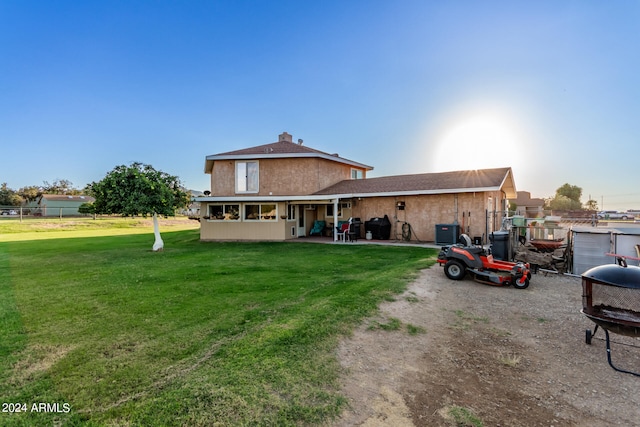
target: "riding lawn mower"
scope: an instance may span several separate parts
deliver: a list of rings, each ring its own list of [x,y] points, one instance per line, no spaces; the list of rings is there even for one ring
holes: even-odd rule
[[[438,257],[437,262],[444,267],[444,272],[449,279],[456,280],[463,280],[467,272],[478,282],[496,286],[507,286],[512,285],[518,289],[524,289],[528,287],[531,276],[530,267],[528,263],[495,260],[490,251],[481,246],[473,245],[468,235],[462,234],[459,243],[442,247]]]

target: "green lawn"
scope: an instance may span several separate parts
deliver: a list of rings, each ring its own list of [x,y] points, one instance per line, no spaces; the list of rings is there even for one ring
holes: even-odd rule
[[[379,303],[402,291],[419,270],[433,264],[436,252],[422,248],[363,245],[326,245],[302,243],[200,243],[197,229],[164,232],[165,252],[151,252],[153,237],[150,228],[146,234],[79,236],[56,232],[40,232],[40,240],[0,239],[0,400],[4,403],[26,403],[27,413],[0,413],[0,425],[202,425],[305,425],[322,423],[338,415],[346,403],[338,387],[339,366],[334,354],[338,340],[367,316],[374,314]],[[48,412],[33,412],[33,403],[49,403]]]
[[[152,228],[152,218],[126,218],[111,216],[102,216],[95,219],[91,217],[67,218],[60,219],[54,218],[40,218],[26,217],[23,221],[13,218],[0,217],[0,242],[7,241],[49,239],[57,236],[50,234],[62,232],[65,237],[94,237],[104,235],[141,234],[148,234]],[[199,222],[183,217],[171,217],[167,219],[159,219],[161,231],[195,229],[199,227]]]

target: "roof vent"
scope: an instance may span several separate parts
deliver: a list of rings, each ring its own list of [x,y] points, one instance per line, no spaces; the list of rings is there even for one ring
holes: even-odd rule
[[[303,145],[303,139],[298,139],[297,142],[298,140],[298,145]]]
[[[293,136],[287,133],[288,132],[283,132],[283,133],[279,135],[279,142],[293,142],[292,137]]]

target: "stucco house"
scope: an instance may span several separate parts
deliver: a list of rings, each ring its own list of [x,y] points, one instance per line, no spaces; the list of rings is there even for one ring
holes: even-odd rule
[[[473,236],[484,236],[498,228],[509,198],[517,197],[512,170],[508,167],[489,169],[367,178],[367,174],[374,167],[305,146],[302,140],[294,143],[292,136],[285,132],[273,143],[207,156],[205,162],[205,173],[211,175],[211,194],[194,199],[201,203],[201,240],[286,240],[308,236],[315,221],[324,221],[327,227],[325,233],[331,237],[334,226],[351,218],[360,218],[363,223],[373,218],[387,217],[391,224],[390,239],[436,241],[436,225],[455,224],[459,230]]]
[[[516,214],[531,218],[544,217],[544,199],[540,198],[532,198],[530,192],[522,191],[518,191],[516,199],[510,201],[516,205]]]

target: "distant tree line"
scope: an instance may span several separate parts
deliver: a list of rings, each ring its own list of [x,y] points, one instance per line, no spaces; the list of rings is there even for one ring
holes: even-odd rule
[[[176,210],[187,206],[190,200],[189,192],[182,186],[179,178],[162,171],[154,169],[151,165],[135,162],[129,165],[123,165],[117,166],[100,181],[90,183],[82,190],[75,188],[70,180],[57,180],[51,183],[45,181],[42,186],[30,186],[21,188],[17,191],[9,188],[5,182],[0,187],[0,206],[19,206],[24,203],[32,201],[44,194],[52,194],[73,195],[86,194],[95,198],[95,203],[83,203],[78,210],[81,214],[101,214],[144,217],[151,215],[153,219],[155,241],[152,248],[154,252],[163,250],[164,244],[159,232],[158,216],[167,216],[174,215]]]
[[[73,195],[86,194],[86,189],[79,189],[75,187],[71,181],[64,179],[57,179],[51,183],[44,181],[42,185],[34,185],[22,187],[17,190],[12,189],[8,187],[7,183],[0,184],[0,206],[19,206],[25,203],[37,200],[42,194],[52,194]]]
[[[599,211],[597,201],[591,198],[584,203],[581,202],[582,194],[582,188],[571,184],[566,183],[556,189],[555,196],[544,199],[544,209],[554,211]],[[517,205],[513,202],[509,204],[509,210],[513,212],[517,211]]]
[[[64,179],[58,179],[50,183],[45,180],[41,186],[28,186],[15,190],[8,187],[7,183],[0,184],[0,206],[19,206],[37,199],[44,194],[77,195],[87,195],[95,197],[95,203],[84,203],[79,209],[80,213],[88,214],[92,213],[101,214],[119,214],[124,216],[171,215],[179,208],[186,206],[189,202],[189,194],[182,186],[179,177],[154,169],[151,165],[135,162],[130,165],[121,165],[116,167],[100,181],[90,183],[82,189],[76,188],[71,181]]]

